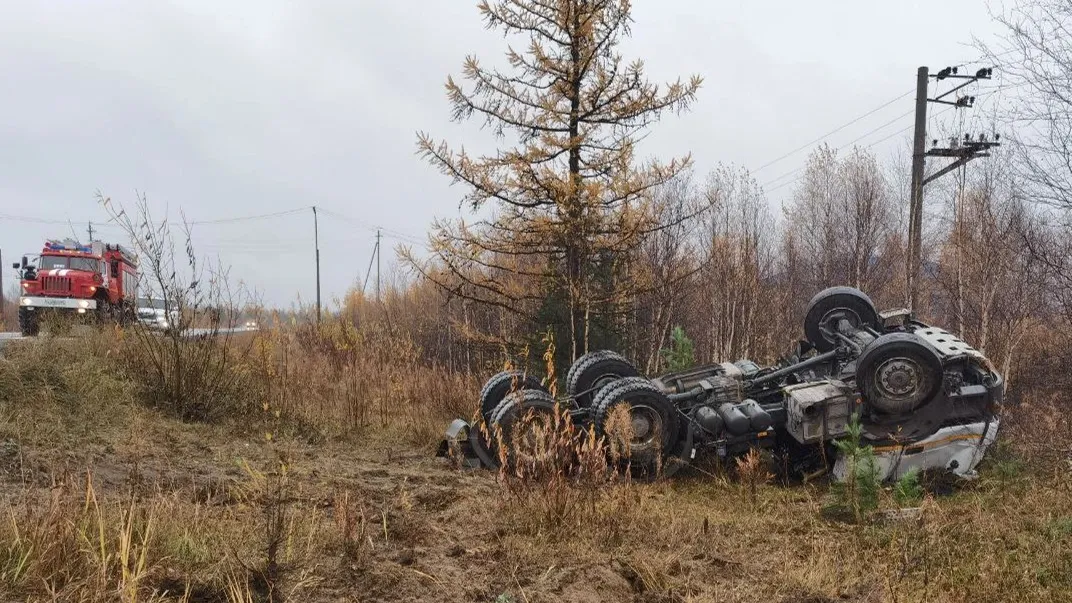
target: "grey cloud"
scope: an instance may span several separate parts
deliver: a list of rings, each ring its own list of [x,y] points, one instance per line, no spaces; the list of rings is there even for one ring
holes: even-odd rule
[[[104,218],[92,199],[95,189],[129,202],[135,189],[144,191],[160,212],[183,210],[193,220],[266,213],[315,204],[352,216],[359,224],[324,217],[320,232],[332,263],[323,270],[326,296],[339,295],[365,271],[372,243],[371,224],[420,236],[435,216],[457,216],[460,191],[413,154],[416,130],[488,150],[494,141],[474,123],[451,124],[442,84],[471,52],[487,62],[501,62],[502,36],[484,29],[472,1],[376,2],[371,1],[67,2],[8,2],[0,11],[0,213],[79,222]],[[916,65],[966,58],[962,43],[991,30],[985,10],[976,0],[932,3],[650,1],[635,2],[634,38],[625,43],[625,53],[646,59],[653,80],[702,73],[707,82],[692,113],[667,119],[644,145],[647,153],[663,155],[693,154],[701,171],[721,160],[755,167],[911,87]],[[196,228],[198,245],[218,255],[272,303],[287,304],[298,293],[311,298],[311,216],[300,214],[282,218]],[[67,227],[0,220],[0,245],[6,257],[39,249],[43,238],[68,234]],[[800,166],[804,153],[761,172],[760,181]]]

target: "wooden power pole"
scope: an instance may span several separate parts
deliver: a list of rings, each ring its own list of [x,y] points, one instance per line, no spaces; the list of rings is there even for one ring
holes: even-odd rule
[[[380,269],[381,231],[378,227],[376,234],[375,252],[376,256],[376,297],[377,301],[381,301],[381,278]]]
[[[316,283],[316,320],[319,325],[321,319],[321,293],[320,270],[320,257],[318,239],[318,226],[317,209],[315,205],[312,208],[314,219],[314,236]]]
[[[925,166],[926,123],[929,70],[928,66],[920,66],[917,72],[917,85],[911,180],[911,193],[909,213],[909,231],[907,277],[908,299],[909,308],[914,311],[918,308],[918,297],[919,291],[918,280],[921,273],[923,182]]]
[[[953,100],[943,100],[948,96],[981,79],[991,79],[992,68],[982,68],[972,75],[958,74],[958,67],[946,67],[930,76],[928,66],[920,66],[917,72],[917,88],[915,122],[913,145],[911,193],[910,199],[907,274],[908,303],[911,311],[917,312],[919,308],[919,299],[922,274],[922,239],[924,188],[927,184],[979,157],[989,156],[988,149],[999,145],[997,135],[989,142],[983,134],[976,141],[967,133],[963,141],[953,138],[948,147],[938,147],[936,138],[930,150],[926,150],[927,104],[933,103],[950,105],[959,109],[973,107],[975,96],[961,96]],[[947,79],[967,80],[934,98],[928,98],[929,78],[939,81]],[[955,160],[929,176],[925,175],[925,158],[930,157],[949,157]]]

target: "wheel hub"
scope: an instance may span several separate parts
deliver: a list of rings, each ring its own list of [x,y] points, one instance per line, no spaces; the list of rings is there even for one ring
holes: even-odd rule
[[[819,322],[821,335],[824,339],[831,343],[836,343],[837,339],[836,335],[840,321],[844,319],[853,327],[858,329],[862,321],[859,315],[853,310],[846,308],[836,308],[825,313]]]
[[[644,404],[630,405],[630,423],[631,431],[630,446],[633,451],[644,450],[654,447],[661,431],[662,420],[658,412],[653,408]]]
[[[634,440],[641,440],[646,438],[651,430],[651,424],[647,417],[635,413],[631,418],[632,430]]]
[[[612,374],[607,374],[599,377],[593,384],[592,390],[596,391],[600,390],[607,385],[621,378],[620,376]]]
[[[919,376],[915,366],[908,362],[899,359],[890,362],[887,366],[883,367],[880,377],[884,388],[887,392],[899,396],[903,396],[918,388],[919,380]]]
[[[525,451],[531,452],[536,450],[540,442],[541,438],[546,438],[551,428],[553,419],[550,412],[545,410],[536,411],[522,418],[515,426],[514,440],[520,442]]]
[[[923,398],[926,393],[927,378],[921,366],[914,359],[905,357],[895,357],[886,360],[879,365],[876,370],[875,388],[880,398],[874,402],[884,412],[899,414],[911,411],[924,402]]]

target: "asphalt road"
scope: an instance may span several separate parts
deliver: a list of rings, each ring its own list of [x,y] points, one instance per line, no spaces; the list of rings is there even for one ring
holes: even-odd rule
[[[0,332],[0,350],[7,342],[11,341],[23,339],[23,336],[18,332]],[[242,326],[229,329],[219,329],[215,332],[222,334],[232,334],[252,331],[256,331],[258,328],[251,328]],[[208,335],[212,333],[213,329],[189,329],[183,334],[191,337]]]
[[[0,332],[0,353],[6,344],[10,341],[18,340],[22,338],[21,334],[17,332]]]

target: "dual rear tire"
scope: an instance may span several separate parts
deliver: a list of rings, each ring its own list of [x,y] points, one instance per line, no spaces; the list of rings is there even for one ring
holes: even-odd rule
[[[629,470],[633,478],[652,479],[673,473],[680,465],[669,462],[678,459],[686,440],[682,435],[683,426],[677,409],[670,399],[649,380],[642,377],[627,377],[614,382],[600,390],[593,403],[592,417],[597,433],[605,438],[611,461]]]
[[[604,438],[608,461],[629,472],[635,478],[646,480],[673,473],[681,465],[672,461],[684,450],[686,438],[681,437],[685,426],[674,404],[649,379],[634,376],[610,381],[599,389],[592,400],[588,415],[596,434]],[[530,386],[529,378],[519,374],[502,373],[489,380],[482,392],[481,403],[490,436],[488,446],[499,460],[512,463],[530,459],[552,447],[568,443],[559,436],[571,432],[577,443],[586,431],[568,426],[572,419],[568,409],[560,407],[545,389]],[[506,392],[489,412],[484,411],[504,389]]]
[[[496,374],[487,381],[480,394],[480,409],[482,418],[487,422],[491,422],[493,413],[502,401],[512,392],[524,390],[531,390],[546,391],[540,380],[534,376],[521,370],[508,370]]]
[[[588,408],[593,406],[595,399],[601,390],[620,379],[640,376],[634,365],[619,354],[610,350],[600,350],[585,354],[576,360],[570,368],[567,374],[566,385],[566,393],[580,408]]]

